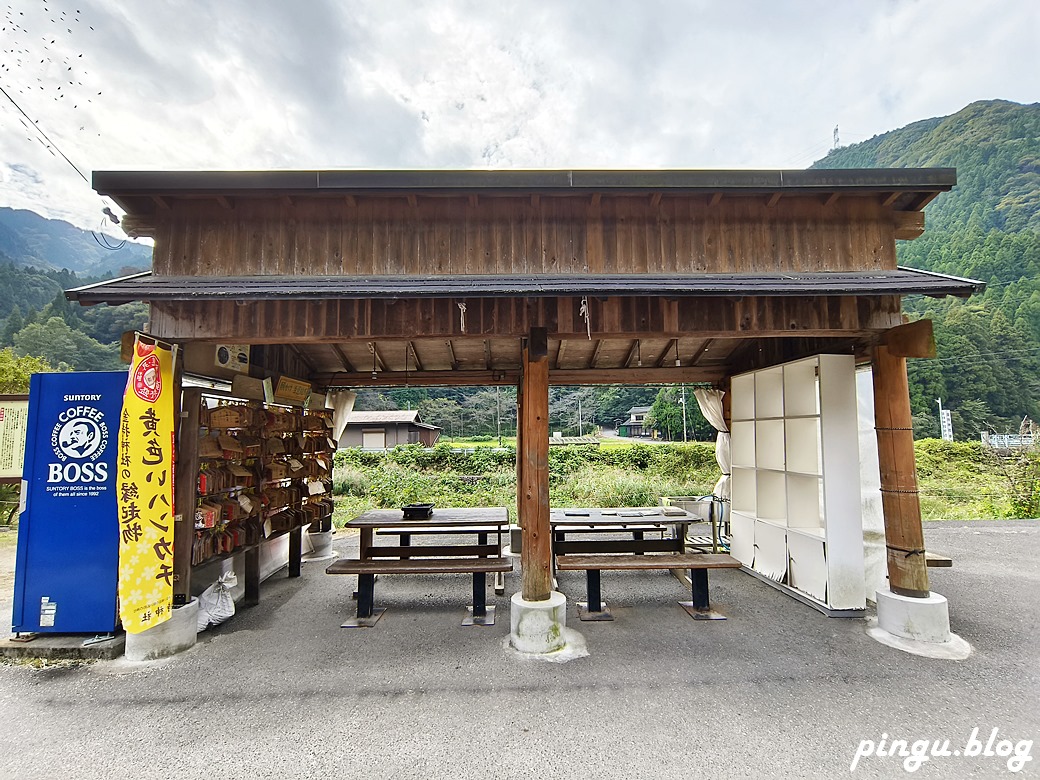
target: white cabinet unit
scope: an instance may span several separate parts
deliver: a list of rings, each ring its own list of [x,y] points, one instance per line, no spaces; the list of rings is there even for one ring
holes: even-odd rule
[[[865,609],[864,566],[859,480],[857,410],[854,359],[849,355],[821,355],[735,376],[731,386],[732,448],[731,551],[747,568],[830,615]]]

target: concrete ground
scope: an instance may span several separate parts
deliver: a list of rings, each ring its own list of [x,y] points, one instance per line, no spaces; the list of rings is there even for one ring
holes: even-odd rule
[[[324,575],[324,563],[307,563],[300,579],[273,578],[263,585],[261,604],[204,633],[195,649],[163,662],[102,661],[78,666],[0,666],[0,778],[27,778],[485,778],[846,777],[862,741],[949,740],[949,751],[973,751],[973,729],[981,752],[997,728],[990,750],[1031,755],[1019,776],[1038,776],[1040,729],[1040,632],[1036,622],[1040,577],[1040,522],[927,523],[928,548],[954,557],[954,569],[932,570],[932,588],[950,599],[952,628],[975,648],[967,661],[941,661],[907,655],[870,639],[863,619],[829,619],[738,570],[711,573],[712,604],[730,617],[726,622],[693,622],[674,602],[690,597],[667,573],[604,572],[603,592],[617,619],[612,623],[578,623],[573,604],[584,596],[581,574],[561,574],[560,589],[568,595],[569,626],[584,635],[590,655],[559,664],[520,657],[507,647],[509,595],[519,586],[519,573],[510,574],[495,627],[465,629],[459,624],[471,590],[468,576],[385,577],[376,584],[376,600],[390,609],[374,629],[340,629],[354,608],[349,596],[355,578]],[[924,778],[1002,777],[1012,774],[1000,755],[952,756],[929,759],[914,775]],[[906,774],[902,758],[872,755],[861,757],[853,777],[900,777]],[[355,538],[339,536],[334,544],[343,556],[357,549]]]

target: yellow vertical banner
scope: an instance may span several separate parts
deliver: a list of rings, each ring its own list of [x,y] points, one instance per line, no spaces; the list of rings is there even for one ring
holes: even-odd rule
[[[174,351],[161,345],[143,343],[137,336],[121,413],[118,442],[118,488],[117,499],[120,538],[118,587],[122,625],[128,633],[138,633],[165,622],[170,616],[173,595],[174,487],[174,427],[175,411],[173,376]]]

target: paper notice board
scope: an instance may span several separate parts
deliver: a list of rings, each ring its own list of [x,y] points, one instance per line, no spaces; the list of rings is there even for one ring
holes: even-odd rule
[[[0,480],[20,480],[22,476],[28,416],[28,396],[0,397]]]

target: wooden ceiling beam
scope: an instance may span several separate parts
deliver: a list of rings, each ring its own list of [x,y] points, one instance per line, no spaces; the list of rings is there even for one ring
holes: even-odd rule
[[[698,347],[691,358],[690,365],[695,366],[700,362],[706,352],[708,352],[711,346],[715,341],[715,339],[709,339],[704,340]]]
[[[917,238],[924,233],[925,225],[925,214],[921,211],[895,211],[893,214],[894,226],[894,235],[896,239],[908,240],[912,240]]]
[[[315,373],[308,378],[317,387],[326,389],[340,387],[356,388],[362,387],[435,386],[515,386],[519,381],[520,373],[519,369],[497,370],[430,370],[419,372],[392,372],[380,373],[373,379],[371,372],[349,373],[345,372]],[[648,384],[678,384],[717,383],[726,376],[726,370],[720,367],[683,368],[663,368],[605,369],[598,370],[582,369],[550,369],[549,376],[550,383],[556,385],[592,385],[615,384],[643,385]]]
[[[342,364],[344,370],[351,373],[356,371],[348,357],[341,347],[337,344],[334,343],[330,345]]]
[[[669,364],[669,356],[674,353],[677,343],[677,339],[671,339],[660,354],[658,356],[654,364],[658,367],[662,367],[668,364],[674,365],[674,358]]]
[[[603,343],[603,339],[597,339],[595,344],[593,353],[589,362],[588,368],[597,368],[597,361],[600,355]]]
[[[623,365],[627,369],[632,363],[633,359],[636,359],[639,354],[641,348],[639,338],[632,341],[626,360]]]
[[[386,365],[380,353],[376,342],[370,341],[368,344],[368,349],[373,356],[374,366],[373,370],[383,371],[387,370]]]
[[[556,368],[562,368],[565,352],[567,348],[567,340],[560,340],[556,358]]]
[[[289,350],[306,366],[308,373],[313,374],[315,371],[315,366],[298,345],[294,344],[287,344]]]
[[[413,341],[407,341],[407,349],[411,354],[413,364],[417,371],[423,371],[423,366],[418,355]],[[406,366],[407,364],[407,353],[406,355]]]

